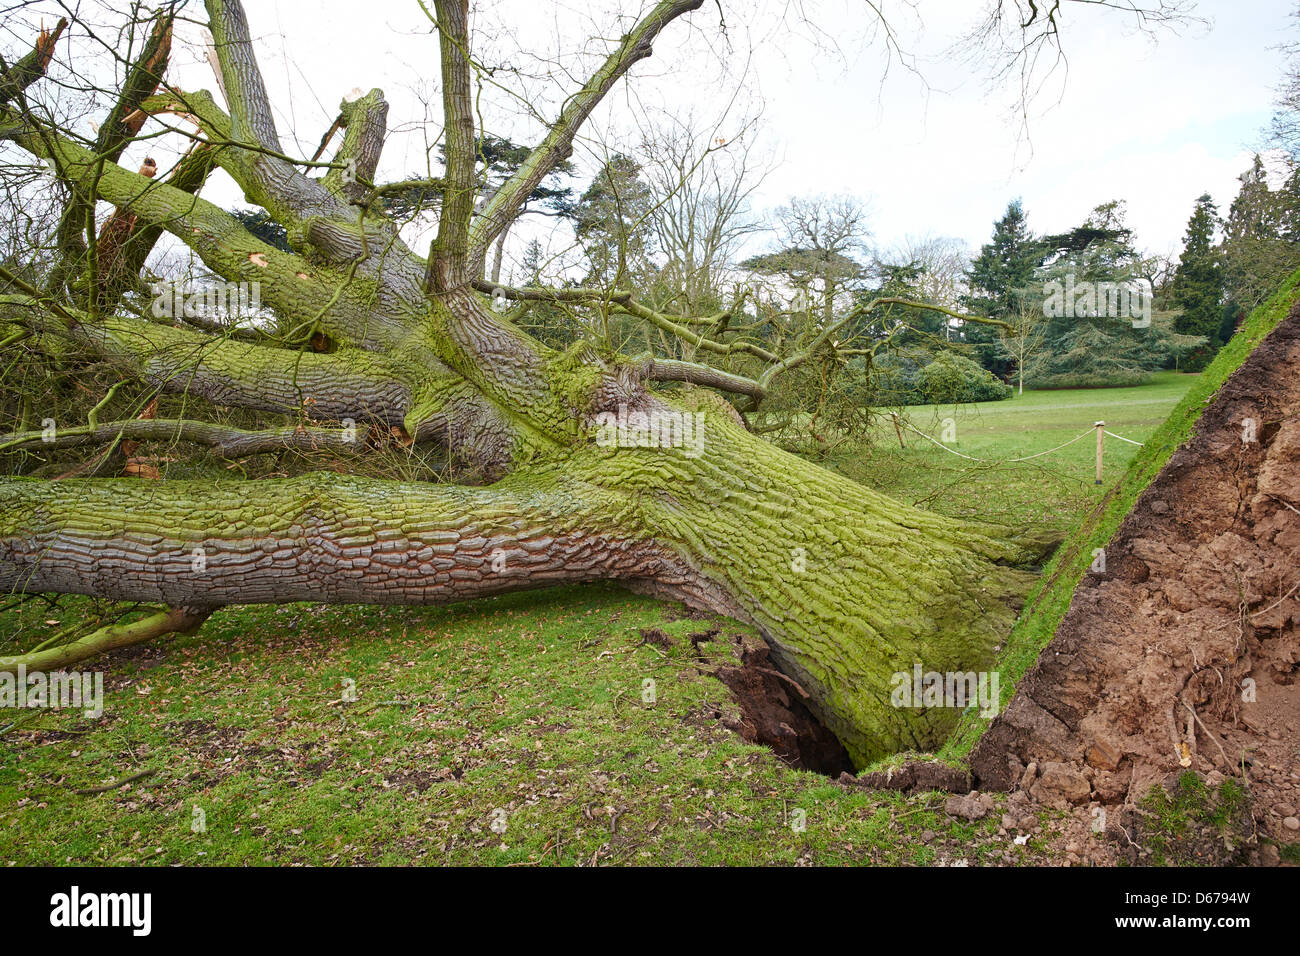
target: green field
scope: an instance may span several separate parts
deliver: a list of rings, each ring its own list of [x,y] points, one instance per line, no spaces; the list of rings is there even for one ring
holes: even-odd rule
[[[1197,379],[1197,375],[1158,372],[1150,385],[1126,388],[1029,391],[1003,401],[960,406],[915,406],[904,411],[911,426],[940,442],[947,426],[957,438],[944,444],[962,454],[986,461],[970,461],[946,451],[903,428],[904,450],[889,419],[878,422],[870,455],[839,455],[832,464],[846,474],[908,502],[944,513],[1025,526],[1041,522],[1067,529],[1125,471],[1139,447],[1112,437],[1105,438],[1103,487],[1095,486],[1096,435],[1091,430],[1094,421],[1106,421],[1106,430],[1140,443],[1147,440]],[[1061,449],[1023,463],[1009,461],[1046,452],[1081,435],[1085,436]]]
[[[106,663],[106,714],[96,721],[66,712],[9,711],[0,728],[0,857],[5,863],[308,864],[420,863],[561,864],[622,863],[1025,863],[1050,859],[1040,830],[1023,846],[998,831],[998,812],[975,824],[942,813],[943,794],[901,796],[843,788],[816,774],[789,769],[768,750],[746,744],[723,724],[737,709],[711,670],[734,662],[738,640],[754,642],[753,632],[726,620],[695,620],[676,608],[602,587],[513,596],[444,609],[273,607],[230,608],[214,616],[199,635],[115,653]],[[912,435],[901,451],[891,425],[870,453],[834,461],[835,467],[925,507],[1016,522],[1073,523],[1094,501],[1091,436],[1039,464],[977,464],[957,459]],[[911,421],[938,436],[944,417],[956,417],[959,450],[978,457],[1017,457],[1061,443],[1103,417],[1120,434],[1143,441],[1196,378],[1165,375],[1148,388],[1030,393],[1002,403],[957,409],[911,409]],[[30,647],[90,608],[86,600],[66,599],[54,606],[32,601],[0,614],[8,650]],[[1108,484],[1137,448],[1115,441],[1108,449]],[[642,636],[657,627],[673,640],[666,648]],[[714,626],[720,633],[697,645],[689,638]],[[121,789],[82,793],[140,775]]]
[[[735,637],[749,632],[722,620],[718,638],[694,648],[688,636],[718,625],[677,615],[673,608],[606,587],[499,598],[446,610],[302,607],[229,609],[209,622],[202,637],[179,638],[160,650],[116,655],[108,668],[106,712],[97,722],[69,713],[22,712],[0,749],[0,858],[7,864],[590,864],[1005,863],[1040,859],[1041,840],[1021,847],[995,835],[994,818],[968,824],[945,816],[941,793],[911,797],[842,788],[815,774],[788,769],[766,749],[746,744],[722,724],[737,711],[720,681],[704,672],[731,660]],[[150,775],[111,793],[77,794],[148,771]],[[661,628],[674,642],[665,648],[643,641],[640,629]],[[348,681],[355,681],[356,702],[341,702]],[[646,679],[656,682],[653,703],[644,698]]]

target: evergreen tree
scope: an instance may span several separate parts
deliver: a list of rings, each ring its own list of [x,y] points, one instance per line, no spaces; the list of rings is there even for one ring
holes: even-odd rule
[[[1220,336],[1224,290],[1224,278],[1219,252],[1214,245],[1214,236],[1221,223],[1217,209],[1209,194],[1203,194],[1197,200],[1184,237],[1184,247],[1174,281],[1173,303],[1181,312],[1174,324],[1175,331],[1186,335],[1205,336],[1208,346],[1192,358],[1193,365],[1203,367],[1222,343]]]
[[[1256,154],[1250,169],[1240,177],[1241,187],[1230,208],[1224,227],[1224,238],[1221,249],[1226,302],[1218,335],[1221,342],[1231,337],[1239,319],[1267,298],[1300,263],[1300,236],[1298,232],[1297,173],[1293,172],[1280,190],[1270,190],[1261,157]]]
[[[879,341],[885,347],[872,355],[868,368],[870,389],[867,394],[871,403],[886,405],[943,404],[1001,400],[1010,396],[1013,391],[971,357],[968,345],[949,340],[947,316],[934,310],[892,304],[880,307],[858,324],[861,336]],[[928,298],[923,287],[928,268],[920,261],[890,264],[877,260],[875,270],[878,280],[874,286],[857,294],[858,301],[867,302],[878,297],[896,297],[924,303]]]
[[[284,252],[293,252],[288,241],[286,228],[271,217],[266,210],[254,208],[237,208],[230,210],[230,214],[249,232],[262,241]]]
[[[890,264],[877,261],[875,267],[879,280],[877,285],[860,296],[862,301],[869,301],[876,297],[897,297],[920,301],[927,300],[921,286],[925,273],[925,265],[915,261],[902,264]],[[898,322],[909,328],[899,339],[900,343],[912,344],[943,339],[946,326],[946,316],[938,312],[897,305],[889,305],[881,308],[877,314],[884,320],[879,322],[886,330]]]
[[[485,133],[475,140],[479,189],[481,195],[491,195],[516,173],[531,153],[532,147],[515,144],[509,139]],[[572,209],[572,189],[556,185],[556,179],[573,175],[574,170],[571,161],[563,161],[537,186],[526,196],[524,212],[541,211],[553,215],[567,215]],[[445,144],[440,144],[439,149],[445,163]]]
[[[651,190],[642,177],[641,164],[624,154],[615,154],[602,167],[572,210],[576,237],[588,259],[589,269],[583,285],[617,286],[634,277],[643,277],[649,266],[646,230],[641,226],[651,208]]]
[[[523,271],[523,286],[541,286],[541,275],[544,265],[544,251],[540,241],[534,237],[526,246],[521,262],[521,267]]]
[[[1024,298],[1033,281],[1035,270],[1042,261],[1043,248],[1029,230],[1027,218],[1020,199],[1009,202],[1003,217],[995,223],[991,241],[984,245],[972,265],[968,276],[970,289],[964,303],[973,314],[1004,319],[1020,313],[1024,305]],[[1011,362],[1000,345],[995,328],[968,322],[964,329],[964,340],[974,345],[974,355],[983,366],[1004,378],[1013,371]]]
[[[1124,224],[1124,203],[1113,201],[1097,206],[1082,225],[1062,234],[1044,237],[1045,263],[1034,276],[1037,289],[1055,288],[1058,298],[1053,308],[1045,295],[1042,305],[1041,344],[1035,365],[1034,384],[1039,387],[1104,387],[1140,384],[1150,373],[1168,364],[1178,350],[1194,346],[1203,340],[1174,335],[1160,324],[1135,325],[1135,318],[1144,321],[1151,306],[1151,290],[1137,284],[1143,262],[1136,248],[1132,231]]]
[[[584,336],[587,331],[580,319],[567,307],[559,303],[543,302],[530,302],[517,308],[511,318],[517,325],[552,348],[565,349]],[[543,274],[547,264],[545,251],[540,241],[534,238],[527,243],[520,262],[522,273],[518,283],[525,288],[545,286],[547,279]]]

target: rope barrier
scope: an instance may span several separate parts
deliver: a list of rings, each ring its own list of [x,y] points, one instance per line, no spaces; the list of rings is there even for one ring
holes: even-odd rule
[[[1091,427],[1079,435],[1051,449],[1025,457],[1010,459],[990,459],[980,458],[964,454],[949,447],[916,428],[909,422],[900,418],[895,412],[890,414],[896,424],[900,424],[940,448],[952,454],[967,460],[982,463],[1014,463],[1027,461],[1050,454],[1072,444],[1093,433],[1096,427]],[[1144,444],[1104,430],[1106,435],[1140,446]]]
[[[1108,435],[1111,437],[1139,446],[1143,445],[1143,443],[1128,439],[1108,431],[1104,431],[1104,434]]]

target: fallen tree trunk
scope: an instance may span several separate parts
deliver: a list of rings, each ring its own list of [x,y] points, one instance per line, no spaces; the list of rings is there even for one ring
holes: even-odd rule
[[[809,691],[813,709],[862,763],[901,748],[927,749],[939,741],[953,714],[892,708],[890,676],[922,662],[926,670],[965,671],[986,668],[1011,624],[1030,575],[1003,565],[1035,561],[1033,551],[984,528],[917,511],[765,444],[715,409],[704,412],[701,454],[682,448],[584,448],[556,462],[523,468],[487,488],[408,484],[321,474],[267,482],[155,482],[113,479],[56,482],[0,479],[0,590],[85,594],[196,609],[248,603],[303,601],[390,604],[446,603],[515,590],[603,580],[740,618],[759,627],[783,670]]]
[[[398,224],[379,213],[385,188],[373,183],[388,109],[378,89],[342,106],[346,134],[324,177],[308,176],[280,142],[242,7],[236,0],[206,0],[228,116],[207,92],[129,92],[131,118],[183,116],[201,159],[177,181],[134,173],[116,164],[120,142],[98,151],[17,95],[37,78],[30,70],[0,86],[0,123],[4,137],[47,163],[75,195],[111,203],[121,260],[101,261],[96,244],[66,249],[53,293],[0,266],[11,293],[0,298],[0,342],[19,342],[53,362],[67,354],[110,369],[142,390],[199,402],[282,416],[274,428],[248,431],[167,416],[158,424],[99,422],[101,402],[50,449],[75,448],[100,437],[170,433],[230,455],[257,448],[345,442],[353,427],[393,430],[405,441],[444,450],[461,471],[462,485],[409,484],[328,473],[257,482],[0,479],[0,589],[163,603],[169,609],[129,633],[186,629],[223,604],[302,601],[416,604],[457,601],[524,588],[602,579],[734,616],[759,628],[782,671],[808,693],[808,705],[862,764],[902,748],[932,748],[957,716],[950,710],[894,707],[889,694],[897,672],[986,670],[1009,627],[1041,549],[999,529],[946,519],[891,500],[755,438],[731,404],[697,386],[717,387],[757,404],[779,377],[835,348],[838,329],[893,299],[879,299],[822,323],[783,351],[715,317],[666,316],[619,289],[485,289],[484,256],[543,178],[568,156],[580,124],[669,25],[700,6],[700,0],[662,0],[623,35],[587,83],[570,98],[517,173],[477,204],[476,132],[466,1],[433,3],[442,56],[446,175],[416,186],[441,193],[437,236],[426,258],[404,244]],[[116,308],[151,246],[165,229],[227,282],[259,283],[277,326],[252,342]],[[616,311],[682,343],[676,354],[631,358],[584,340],[561,352],[538,341],[489,304],[507,300]],[[269,244],[195,193],[213,163],[284,228],[289,248]],[[31,449],[37,443],[24,411],[0,448]],[[154,45],[146,76],[160,76],[166,51]],[[679,357],[686,354],[736,362],[723,369]],[[90,639],[68,657],[106,646]]]

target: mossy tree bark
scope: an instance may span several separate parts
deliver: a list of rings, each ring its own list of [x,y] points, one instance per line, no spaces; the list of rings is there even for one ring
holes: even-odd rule
[[[862,764],[897,749],[932,747],[951,716],[890,706],[890,676],[900,670],[981,670],[1008,629],[1034,553],[1004,532],[912,509],[765,443],[707,385],[760,401],[774,377],[808,359],[835,332],[833,323],[799,352],[778,357],[745,340],[709,340],[689,319],[658,314],[623,292],[500,290],[509,300],[594,298],[689,341],[702,354],[748,354],[770,365],[757,379],[683,361],[604,354],[585,344],[557,353],[519,330],[483,295],[483,256],[537,183],[568,154],[573,136],[597,102],[672,22],[700,6],[700,0],[664,0],[631,31],[565,109],[516,176],[475,212],[471,65],[465,0],[434,3],[442,51],[447,167],[438,235],[427,259],[404,245],[394,224],[371,210],[382,189],[371,184],[388,109],[379,90],[343,107],[344,140],[325,177],[309,177],[283,152],[238,2],[207,0],[230,117],[206,94],[165,89],[141,100],[151,114],[183,114],[201,129],[207,156],[289,229],[294,253],[258,241],[228,214],[194,195],[203,177],[189,168],[181,185],[132,173],[6,97],[2,109],[7,138],[50,162],[60,177],[134,217],[134,266],[161,229],[180,238],[227,281],[258,281],[283,326],[325,336],[331,349],[316,353],[233,339],[114,312],[111,301],[78,297],[75,280],[54,294],[13,281],[0,324],[52,342],[71,338],[141,382],[230,405],[400,428],[413,440],[445,446],[472,483],[455,486],[400,483],[330,473],[256,482],[0,479],[0,590],[81,593],[173,607],[137,631],[192,628],[217,606],[238,603],[305,601],[417,604],[456,601],[523,588],[604,580],[735,616],[760,628],[781,668],[807,692],[810,706]],[[313,440],[301,427],[253,435],[198,422],[123,422],[117,434],[141,435],[174,426],[188,440],[238,451]],[[691,440],[658,447],[608,445],[607,413],[690,428]],[[62,264],[73,275],[106,267],[92,255]],[[36,444],[40,434],[0,435],[0,450]],[[68,440],[93,441],[108,426],[92,421]],[[686,383],[667,393],[655,381]]]

